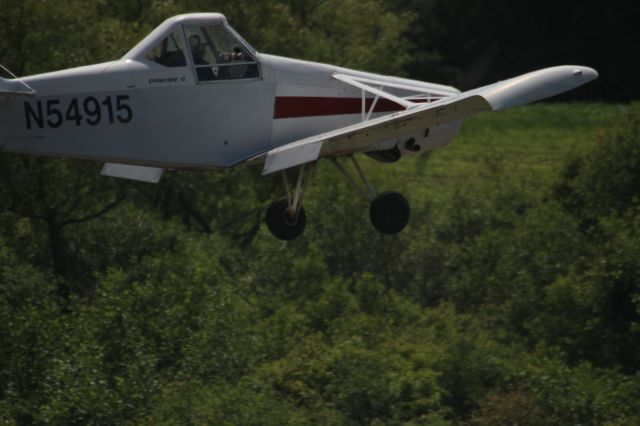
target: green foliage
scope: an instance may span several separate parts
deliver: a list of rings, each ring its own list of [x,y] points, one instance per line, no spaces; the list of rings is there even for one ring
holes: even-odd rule
[[[638,377],[624,376],[614,370],[601,371],[585,363],[572,367],[568,366],[558,354],[540,352],[529,355],[524,363],[519,363],[506,377],[510,387],[519,389],[532,397],[545,414],[551,424],[590,424],[621,423],[632,418],[637,414],[639,385]]]
[[[0,397],[0,419],[4,422],[28,423],[32,421],[44,396],[41,392],[40,385],[52,367],[49,353],[57,344],[58,329],[51,324],[59,315],[59,306],[55,304],[53,277],[43,274],[27,262],[21,261],[6,244],[0,236],[0,379],[1,386]]]
[[[569,162],[563,170],[562,177],[556,186],[556,196],[564,205],[567,210],[589,223],[599,217],[622,211],[637,206],[640,201],[640,177],[638,173],[640,166],[640,104],[635,103],[629,106],[614,131],[601,134],[597,145],[587,152]]]
[[[115,59],[123,54],[127,46],[131,46],[141,35],[136,27],[114,18],[99,14],[107,2],[103,0],[44,1],[34,0],[1,0],[0,6],[4,12],[0,19],[0,50],[3,64],[21,76],[39,72],[67,68]]]
[[[640,365],[640,360],[635,349],[640,342],[639,326],[640,316],[639,293],[640,263],[638,213],[633,212],[622,218],[610,218],[603,222],[605,236],[597,248],[597,252],[591,259],[591,265],[560,278],[545,289],[544,305],[539,316],[530,322],[529,327],[539,339],[560,346],[572,360],[586,359],[602,366],[616,365],[628,371],[636,371]],[[572,316],[568,318],[566,312],[572,312]]]

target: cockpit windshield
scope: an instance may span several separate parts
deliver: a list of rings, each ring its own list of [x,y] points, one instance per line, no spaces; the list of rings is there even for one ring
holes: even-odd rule
[[[187,65],[186,61],[184,44],[181,31],[178,29],[174,31],[151,50],[145,57],[149,60],[168,67],[182,67]]]
[[[238,39],[221,24],[210,24],[184,27],[197,77],[200,82],[223,80],[258,78],[260,76],[257,62]]]

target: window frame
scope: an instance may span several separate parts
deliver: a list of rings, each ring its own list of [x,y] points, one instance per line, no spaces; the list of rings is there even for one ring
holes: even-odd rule
[[[151,48],[146,51],[142,57],[147,63],[153,64],[162,68],[163,69],[178,69],[182,68],[193,67],[192,61],[190,59],[190,50],[187,43],[184,30],[180,27],[178,28],[174,28],[169,31],[154,44]],[[185,65],[173,66],[168,66],[154,60],[150,59],[147,55],[159,45],[162,43],[164,43],[167,38],[171,37],[174,33],[178,33],[179,36],[184,47],[182,48],[185,61]]]
[[[217,22],[204,22],[202,23],[186,23],[181,26],[183,40],[187,49],[188,64],[191,66],[196,84],[216,84],[232,82],[255,81],[262,80],[263,76],[260,62],[257,58],[257,51],[232,28],[227,23]],[[252,61],[244,61],[240,63],[233,64],[205,65],[196,65],[194,61],[192,52],[187,37],[187,28],[194,27],[216,27],[220,27],[239,43],[239,44],[247,53]],[[255,64],[258,71],[258,77],[224,79],[200,80],[197,73],[197,67],[202,68],[218,66],[219,67],[231,67],[235,65],[245,65],[249,66]]]

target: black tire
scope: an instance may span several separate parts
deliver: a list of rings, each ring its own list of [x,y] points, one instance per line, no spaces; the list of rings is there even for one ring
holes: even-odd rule
[[[377,196],[370,204],[370,220],[375,229],[381,233],[389,235],[398,233],[404,229],[409,221],[410,213],[410,207],[408,201],[400,193],[394,192],[385,192]]]
[[[290,217],[288,211],[288,202],[286,198],[282,198],[273,202],[266,211],[266,219],[267,227],[274,237],[287,241],[294,239],[301,235],[306,225],[306,214],[303,207],[301,206],[297,215],[294,219]]]

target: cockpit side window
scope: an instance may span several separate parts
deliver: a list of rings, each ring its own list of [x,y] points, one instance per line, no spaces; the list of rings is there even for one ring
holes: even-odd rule
[[[185,31],[192,57],[197,77],[199,82],[260,78],[259,65],[249,52],[238,39],[221,24],[186,26]]]
[[[186,61],[184,44],[181,31],[178,29],[174,31],[145,55],[146,59],[157,63],[167,67],[182,67],[187,65]]]

